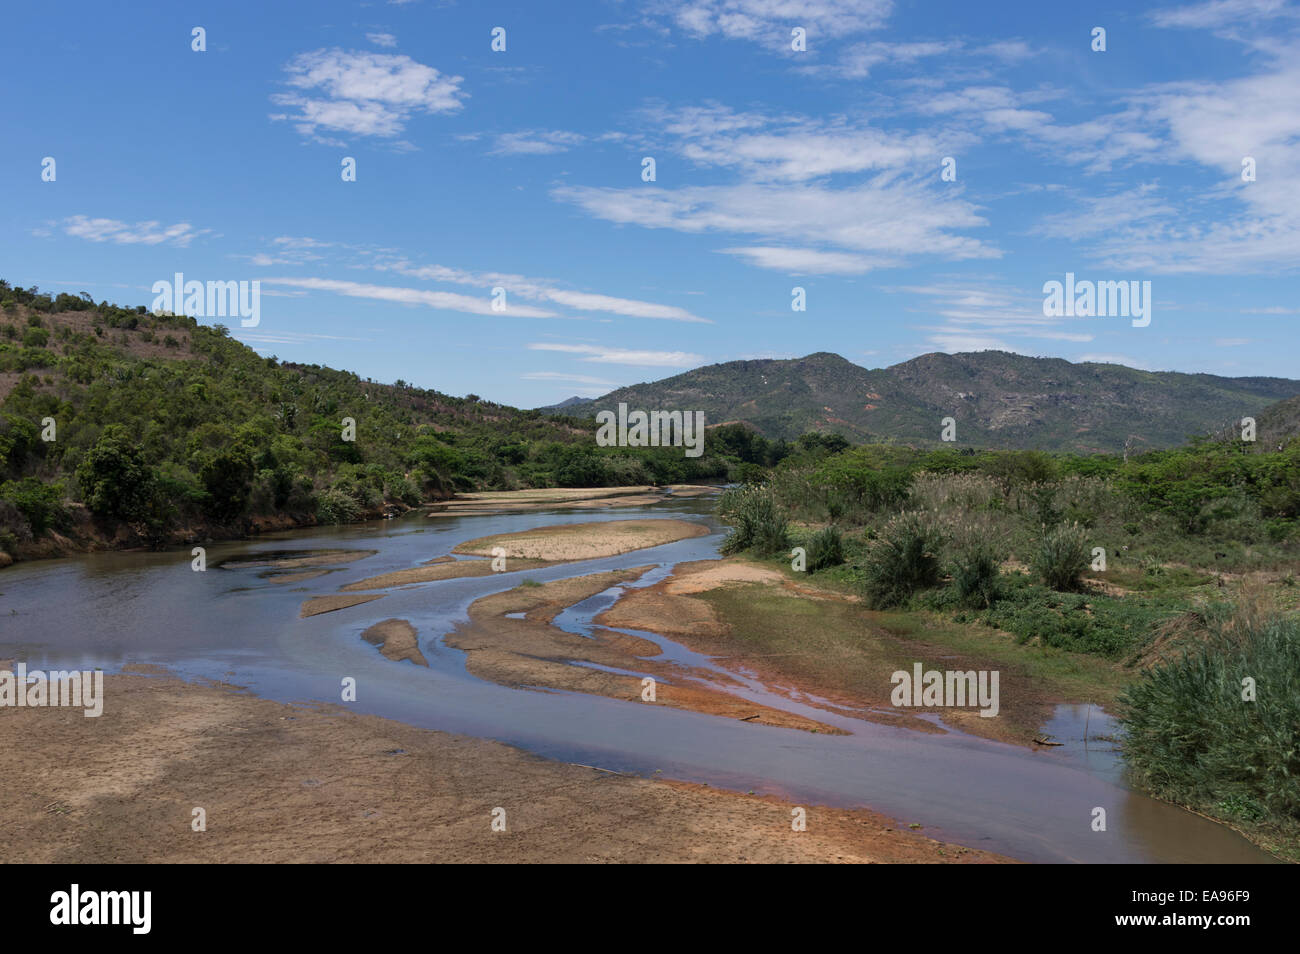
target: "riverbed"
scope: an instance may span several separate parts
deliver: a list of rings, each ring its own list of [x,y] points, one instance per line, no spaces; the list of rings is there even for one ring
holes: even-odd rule
[[[542,582],[614,569],[654,567],[626,587],[652,585],[680,562],[714,559],[724,531],[710,516],[711,501],[690,499],[639,507],[429,516],[419,510],[396,520],[289,532],[206,547],[206,572],[193,571],[191,551],[106,553],[17,565],[0,573],[0,659],[13,658],[35,668],[120,670],[131,664],[155,664],[184,677],[235,684],[272,700],[339,703],[344,680],[356,680],[355,709],[419,726],[503,741],[546,757],[642,775],[679,779],[836,807],[871,807],[936,838],[1036,862],[1268,862],[1272,858],[1223,826],[1130,790],[1114,747],[1098,740],[1116,730],[1099,708],[1060,706],[1047,731],[1066,744],[1033,751],[956,732],[924,733],[838,715],[772,690],[744,672],[727,672],[751,701],[806,714],[846,731],[845,735],[815,734],[646,704],[568,692],[515,689],[480,680],[466,671],[464,654],[445,645],[442,638],[467,620],[470,602],[530,579]],[[302,602],[366,578],[403,570],[447,554],[465,540],[559,524],[650,517],[696,520],[710,527],[710,534],[611,557],[532,569],[423,583],[388,591],[380,600],[300,619]],[[265,566],[222,566],[272,552],[319,550],[375,551],[300,582],[276,582]],[[394,617],[412,623],[427,667],[387,659],[360,636],[371,625]],[[621,589],[616,588],[562,612],[555,625],[583,635]],[[635,633],[660,644],[665,658],[723,669],[719,664],[654,633]],[[1105,830],[1095,830],[1096,809],[1105,810]]]

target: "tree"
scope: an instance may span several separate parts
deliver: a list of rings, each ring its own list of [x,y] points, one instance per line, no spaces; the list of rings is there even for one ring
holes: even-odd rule
[[[102,519],[134,521],[146,516],[151,493],[152,475],[140,451],[128,438],[124,429],[118,425],[110,425],[83,459],[76,472],[83,500],[94,515]]]

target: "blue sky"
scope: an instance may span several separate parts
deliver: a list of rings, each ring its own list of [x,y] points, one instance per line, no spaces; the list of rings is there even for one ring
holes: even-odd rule
[[[261,281],[261,324],[233,333],[263,353],[530,407],[652,379],[715,361],[833,351],[871,368],[932,351],[1005,350],[1158,369],[1295,377],[1300,301],[1300,8],[1283,0],[1227,0],[1177,5],[929,2],[894,0],[660,0],[508,4],[414,0],[407,2],[32,4],[7,8],[0,52],[7,138],[0,152],[0,276],[25,285],[148,306],[156,280]],[[1042,284],[1069,273],[1091,280],[1152,282],[1153,321],[1142,329],[1121,318],[1044,317]],[[341,181],[343,157],[356,158],[357,182]],[[793,287],[806,289],[807,311],[791,311]],[[492,288],[506,288],[506,311],[491,310]],[[206,30],[206,52],[191,50],[193,27]],[[43,158],[56,159],[56,181],[41,181]],[[956,182],[941,179],[943,158],[956,159]],[[1106,51],[1092,50],[1094,26],[1106,29]],[[505,28],[505,51],[491,50],[493,27]],[[1256,180],[1242,181],[1242,158],[1255,159]],[[791,49],[793,28],[806,30],[806,51]],[[656,181],[642,181],[645,156],[656,159]]]

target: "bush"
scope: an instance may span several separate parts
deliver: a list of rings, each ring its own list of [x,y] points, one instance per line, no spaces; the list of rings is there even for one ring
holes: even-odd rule
[[[413,481],[404,476],[395,476],[389,480],[385,487],[385,492],[388,497],[399,500],[409,506],[415,507],[421,503],[421,496],[419,488]]]
[[[1294,824],[1300,821],[1300,633],[1300,622],[1292,618],[1218,606],[1203,613],[1203,641],[1177,658],[1150,669],[1122,696],[1126,759],[1154,794],[1182,804],[1210,807],[1246,820],[1257,820],[1264,811]],[[1257,680],[1256,701],[1242,701],[1244,675]]]
[[[806,570],[811,573],[844,563],[843,542],[841,531],[836,526],[829,526],[815,533],[808,541],[806,546],[807,564]]]
[[[973,609],[988,609],[1000,596],[999,568],[1001,561],[1001,555],[992,544],[985,542],[972,542],[954,553],[949,565],[953,589],[959,605]]]
[[[361,510],[360,505],[348,494],[338,489],[327,489],[318,496],[316,513],[318,522],[325,524],[339,524],[354,521],[359,517]]]
[[[46,484],[33,476],[17,481],[7,481],[0,485],[0,499],[8,500],[23,514],[35,536],[40,536],[53,526],[65,526],[67,515],[62,503],[64,489],[62,483]]]
[[[875,608],[885,608],[904,604],[916,591],[936,586],[940,577],[940,562],[943,539],[941,533],[924,514],[909,513],[893,518],[867,552],[864,569],[867,600]]]
[[[722,544],[721,553],[730,554],[750,550],[761,556],[772,556],[784,551],[790,546],[787,521],[784,513],[776,504],[770,488],[766,485],[750,485],[740,488],[732,488],[725,492],[719,503],[718,510],[721,516],[733,524],[733,530]]]
[[[1076,523],[1059,526],[1044,537],[1032,564],[1032,569],[1049,588],[1068,593],[1080,589],[1082,575],[1090,563],[1091,551],[1086,531]]]

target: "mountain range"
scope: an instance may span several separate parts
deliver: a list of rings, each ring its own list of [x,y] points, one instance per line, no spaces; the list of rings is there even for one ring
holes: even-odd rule
[[[1300,397],[1300,381],[1273,377],[1225,377],[1208,374],[1146,371],[1121,365],[1025,356],[1000,350],[952,354],[930,353],[881,369],[866,369],[834,353],[818,352],[801,358],[734,361],[706,366],[658,381],[621,388],[595,399],[574,398],[540,410],[552,414],[586,417],[624,402],[633,410],[702,410],[709,425],[742,421],[769,438],[792,440],[809,431],[840,434],[854,443],[884,442],[940,444],[944,418],[953,418],[957,445],[1069,451],[1084,453],[1150,449],[1178,445],[1195,436],[1220,432],[1245,416],[1254,416],[1284,399]],[[1295,417],[1279,411],[1265,418],[1272,422]]]

